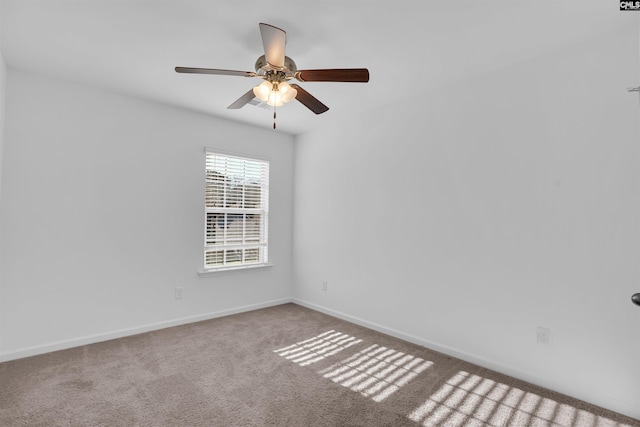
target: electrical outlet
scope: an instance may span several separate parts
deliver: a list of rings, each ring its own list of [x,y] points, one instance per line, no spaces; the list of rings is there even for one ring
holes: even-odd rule
[[[322,283],[322,291],[327,291],[328,289],[328,281],[326,280],[325,279]]]
[[[537,343],[540,344],[549,345],[550,341],[550,329],[542,327],[538,327],[537,330]]]
[[[175,290],[175,299],[182,299],[183,297],[183,288],[181,287],[176,287]]]

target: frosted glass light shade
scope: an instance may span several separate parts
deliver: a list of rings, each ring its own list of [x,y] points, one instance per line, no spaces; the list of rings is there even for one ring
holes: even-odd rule
[[[279,107],[285,104],[283,103],[282,98],[278,92],[271,92],[271,96],[269,98],[266,105]]]
[[[253,88],[254,95],[259,99],[264,102],[268,102],[267,101],[272,90],[272,83],[268,81],[265,80],[259,85]]]
[[[281,106],[285,103],[294,99],[297,94],[297,90],[293,88],[286,82],[274,83],[266,80],[259,85],[253,88],[254,95],[263,102],[265,102],[270,106]]]
[[[297,90],[291,87],[288,83],[284,82],[283,82],[279,84],[279,91],[281,96],[284,103],[288,102],[292,100],[296,97],[297,93]]]

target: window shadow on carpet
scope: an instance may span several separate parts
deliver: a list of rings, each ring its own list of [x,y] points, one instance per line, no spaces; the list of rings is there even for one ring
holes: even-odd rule
[[[358,344],[362,341],[346,334],[331,330],[313,337],[274,351],[277,354],[302,366],[306,366],[332,356],[353,345]]]
[[[546,426],[591,427],[634,427],[620,423],[581,408],[479,375],[460,370],[448,379],[418,406],[406,415],[408,419],[422,426],[446,426],[450,427],[487,426]],[[434,362],[406,353],[376,344],[372,344],[350,356],[319,371],[319,375],[376,402],[382,402],[412,381],[416,380],[420,374],[430,368],[436,368]],[[360,344],[363,340],[334,330],[330,330],[273,352],[301,366],[307,366],[334,356],[353,345]]]
[[[356,353],[349,357],[324,369],[319,372],[322,376],[335,382],[377,402],[382,401],[408,383],[433,364],[421,358],[379,345],[374,344]],[[306,366],[334,355],[351,346],[363,342],[359,339],[339,332],[331,330],[281,349],[275,350],[274,352],[302,366]]]
[[[460,371],[453,376],[421,405],[410,414],[408,418],[425,426],[546,426],[605,427],[631,427],[567,404],[558,402],[552,399],[464,371]]]

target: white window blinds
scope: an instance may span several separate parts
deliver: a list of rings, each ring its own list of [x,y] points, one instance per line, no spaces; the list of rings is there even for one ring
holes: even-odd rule
[[[266,264],[268,260],[268,204],[269,182],[269,161],[246,158],[213,152],[207,149],[206,154],[205,224],[204,266],[206,270],[214,270]]]

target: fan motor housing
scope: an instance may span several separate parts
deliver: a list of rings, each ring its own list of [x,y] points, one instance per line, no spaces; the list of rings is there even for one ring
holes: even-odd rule
[[[268,74],[271,72],[279,72],[283,73],[286,79],[293,78],[297,69],[295,62],[289,57],[285,55],[284,66],[282,69],[275,68],[270,64],[266,60],[265,55],[261,55],[256,61],[255,66],[256,73],[263,76]]]

